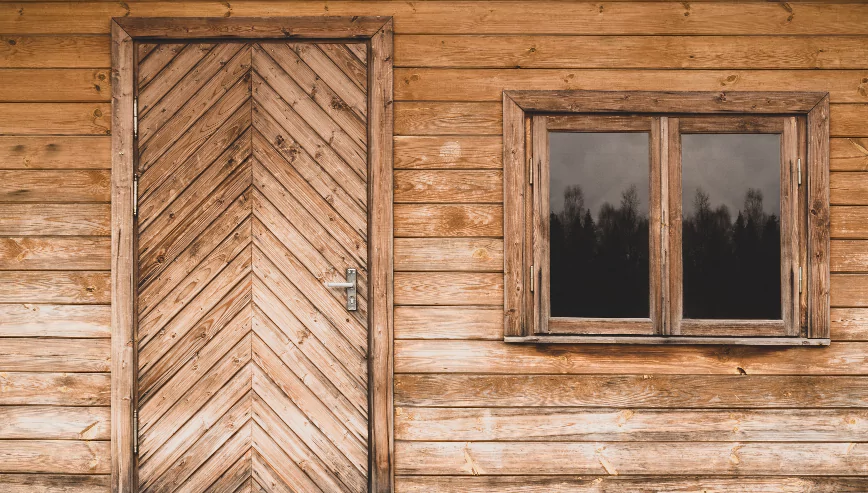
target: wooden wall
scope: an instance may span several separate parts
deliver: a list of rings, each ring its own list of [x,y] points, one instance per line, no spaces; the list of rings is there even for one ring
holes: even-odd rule
[[[115,16],[393,15],[395,19],[395,322],[397,491],[402,492],[503,492],[720,491],[852,492],[868,490],[868,432],[868,5],[791,3],[652,3],[307,1],[301,2],[233,1],[0,3],[0,491],[106,492],[109,472],[109,202],[110,133],[109,18]],[[832,93],[832,346],[827,348],[673,347],[545,347],[502,343],[502,247],[501,90],[563,88],[625,90],[806,90]]]

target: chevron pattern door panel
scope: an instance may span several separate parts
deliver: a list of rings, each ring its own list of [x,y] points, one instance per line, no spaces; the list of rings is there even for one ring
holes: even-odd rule
[[[139,490],[149,492],[188,491],[361,492],[367,489],[368,466],[367,191],[367,56],[365,44],[326,44],[283,42],[252,43],[166,43],[138,45],[138,287],[137,302],[139,458]],[[326,288],[325,282],[344,282],[346,268],[358,269],[358,311],[347,311],[345,290]]]

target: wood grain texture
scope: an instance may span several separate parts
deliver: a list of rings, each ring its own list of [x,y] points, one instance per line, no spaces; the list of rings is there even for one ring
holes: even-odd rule
[[[0,394],[0,405],[56,405],[79,406],[106,406],[110,405],[111,377],[108,373],[62,373],[40,372],[5,372],[0,375],[0,383],[2,387]]]
[[[395,156],[394,165],[395,169],[497,169],[502,167],[501,142],[500,137],[429,136],[394,136]],[[396,95],[400,89],[396,86]]]
[[[9,69],[0,71],[0,100],[5,102],[50,101],[54,102],[61,101],[108,101],[110,97],[110,75],[108,69]]]
[[[0,469],[4,473],[56,473],[79,474],[107,474],[110,470],[110,464],[111,460],[109,442],[105,441],[34,440],[0,440],[0,461],[3,465]],[[52,451],[48,455],[45,451]]]
[[[108,202],[110,198],[109,194],[110,172],[103,170],[0,170],[0,202],[30,202],[49,203],[56,202],[71,203]]]
[[[0,337],[63,337],[86,338],[105,338],[110,337],[110,307],[105,305],[64,305],[42,304],[2,304],[0,308]]]
[[[394,207],[395,237],[503,237],[503,210],[501,206],[491,205],[462,204],[458,205],[435,204],[396,204]]]
[[[394,174],[394,203],[503,203],[503,177],[501,171],[451,171],[407,170],[396,170]]]
[[[89,270],[109,270],[110,242],[109,238],[103,237],[6,237],[0,239],[0,270],[33,270],[50,269]]]
[[[349,0],[333,4],[316,0],[299,2],[284,6],[263,5],[257,2],[244,2],[231,6],[195,3],[180,5],[170,2],[129,2],[121,6],[99,1],[58,7],[48,3],[34,2],[21,14],[12,6],[8,6],[7,22],[0,25],[0,31],[27,33],[108,33],[107,18],[114,16],[192,16],[295,15],[387,15],[399,18],[398,33],[451,33],[490,34],[505,33],[560,34],[726,34],[730,35],[803,34],[823,35],[846,34],[868,34],[865,24],[868,17],[863,5],[847,3],[831,6],[796,3],[787,9],[767,4],[717,4],[700,2],[690,8],[680,4],[657,2],[634,6],[621,2],[606,3],[601,13],[597,4],[585,3],[563,6],[554,1],[540,2],[537,8],[528,10],[519,2],[498,1],[481,3],[458,1],[446,4],[428,3],[413,6],[387,1],[365,2],[364,6]],[[68,22],[71,16],[76,16],[76,23]]]
[[[868,479],[859,477],[841,478],[807,477],[803,476],[773,477],[740,476],[736,477],[703,476],[685,477],[588,475],[576,476],[563,475],[553,476],[507,476],[398,476],[396,483],[399,491],[406,493],[527,493],[543,491],[553,493],[606,493],[612,491],[640,492],[649,490],[678,492],[713,491],[717,493],[802,493],[806,491],[821,493],[859,493],[868,488]]]
[[[679,374],[689,368],[691,372],[709,374],[740,374],[742,370],[749,375],[760,374],[790,375],[859,375],[865,372],[865,357],[863,343],[838,343],[828,347],[790,351],[782,348],[738,346],[657,346],[603,345],[581,346],[510,345],[486,341],[407,340],[395,342],[396,373],[428,373],[443,372],[512,374],[518,372],[529,374],[559,373],[566,374],[624,374],[628,373],[659,374]]]
[[[7,236],[40,235],[63,236],[103,236],[109,234],[110,205],[106,204],[80,204],[73,208],[63,204],[14,204],[0,203],[0,235]]]
[[[862,138],[838,138],[830,140],[830,167],[832,171],[868,171],[868,139]]]
[[[30,136],[5,136],[0,138],[0,169],[61,169],[84,168],[94,169],[110,167],[110,137],[44,136],[34,137]]]
[[[835,37],[739,36],[735,37],[677,36],[636,36],[624,37],[602,36],[519,36],[489,35],[447,36],[403,35],[396,38],[396,67],[468,67],[472,68],[495,67],[522,68],[667,68],[690,69],[860,69],[868,68],[867,37]]]
[[[496,340],[503,339],[503,321],[502,310],[498,307],[429,306],[400,306],[395,308],[395,339],[458,339],[462,340],[471,339]]]
[[[482,271],[499,272],[503,270],[503,241],[499,239],[483,238],[395,238],[395,271]]]
[[[107,372],[110,368],[110,341],[106,339],[67,339],[57,338],[47,339],[25,338],[10,338],[4,339],[0,354],[0,371],[39,371],[45,368],[50,368],[54,371],[61,372]]]
[[[865,433],[867,410],[758,410],[754,409],[732,410],[681,410],[549,408],[425,408],[409,407],[401,409],[396,418],[396,439],[410,441],[514,441],[518,442],[603,441],[641,442],[674,441],[855,442]]]
[[[756,70],[740,69],[722,70],[718,69],[690,70],[650,68],[646,69],[618,68],[617,64],[607,68],[581,69],[549,68],[427,68],[438,61],[434,60],[420,67],[396,69],[396,97],[400,101],[499,101],[503,90],[597,90],[708,91],[764,91],[774,89],[800,91],[829,91],[833,103],[865,103],[868,99],[865,89],[866,70]],[[443,84],[449,84],[450,91],[443,91]],[[644,63],[638,57],[634,63]]]
[[[395,272],[395,305],[494,305],[502,303],[503,295],[503,275],[494,273],[418,272]]]
[[[383,27],[372,39],[371,87],[365,79],[366,62],[357,57],[358,49],[335,44],[223,42],[207,52],[192,73],[201,68],[201,79],[164,70],[138,80],[148,88],[166,86],[166,92],[146,116],[149,122],[139,144],[143,154],[141,210],[138,219],[138,379],[141,426],[138,477],[144,491],[223,488],[222,483],[242,486],[245,474],[268,479],[269,487],[351,492],[367,490],[369,480],[381,491],[391,491],[391,291],[392,234],[391,229],[391,26],[382,19],[325,19],[317,25],[331,36],[342,26],[348,36],[376,21]],[[257,23],[263,32],[242,29],[249,19],[196,20],[193,27],[223,34],[269,35],[267,30],[288,20],[277,18]],[[341,280],[348,267],[359,270],[358,311],[346,311],[345,293],[322,284]],[[136,19],[122,22],[135,32],[145,28],[168,34],[182,23]],[[368,352],[372,362],[373,409],[368,409]],[[371,131],[350,138],[368,117]],[[369,479],[368,440],[376,465]],[[317,96],[318,89],[333,91],[329,101]],[[178,46],[170,51],[181,57],[187,50]],[[368,335],[369,316],[377,335]],[[369,437],[368,417],[375,422]],[[156,47],[148,57],[163,55]],[[373,199],[365,196],[369,181]],[[370,107],[364,103],[372,90]]]
[[[109,44],[106,36],[66,36],[58,35],[38,36],[4,35],[0,37],[0,68],[110,68]],[[2,29],[2,32],[21,32],[17,27],[8,26],[8,29]],[[17,17],[8,15],[0,16],[4,20]],[[105,17],[101,20],[107,27],[109,18]],[[103,33],[107,34],[108,30],[104,28]]]
[[[111,132],[109,120],[111,105],[107,103],[0,103],[0,134],[8,135],[12,134],[25,135],[53,134],[58,135],[109,135]]]
[[[110,277],[107,272],[99,271],[0,271],[0,303],[61,303],[84,304],[108,304],[110,300]]]
[[[91,493],[104,492],[110,490],[110,475],[73,475],[51,474],[0,474],[0,484],[7,493]]]
[[[51,406],[1,406],[0,411],[0,439],[54,439],[77,440],[110,440],[110,409],[106,407],[73,407]]]

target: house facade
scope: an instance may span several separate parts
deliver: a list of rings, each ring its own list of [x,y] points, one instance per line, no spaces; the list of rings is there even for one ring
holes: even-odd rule
[[[868,492],[868,89],[868,5],[857,3],[759,2],[281,1],[0,2],[0,492],[205,491],[586,492]],[[547,117],[547,129],[613,133],[621,129],[661,136],[714,107],[741,104],[739,92],[763,99],[719,111],[752,117],[724,132],[792,135],[794,212],[791,267],[783,279],[781,324],[765,324],[743,342],[713,323],[679,330],[719,339],[669,343],[671,303],[661,294],[660,316],[623,330],[648,340],[624,341],[620,327],[589,341],[570,331],[564,344],[513,318],[523,295],[540,292],[539,262],[521,263],[518,237],[516,197],[530,197],[542,176],[515,178],[516,163],[534,163],[532,119]],[[557,101],[582,97],[583,91],[629,94],[704,94],[699,106],[623,107],[578,101],[568,108],[538,106],[542,92]],[[647,123],[557,120],[561,113],[598,113],[599,118],[649,114]],[[810,110],[823,109],[818,140],[811,140]],[[510,136],[511,103],[526,109],[522,122]],[[818,183],[819,202],[806,201],[811,184]]]

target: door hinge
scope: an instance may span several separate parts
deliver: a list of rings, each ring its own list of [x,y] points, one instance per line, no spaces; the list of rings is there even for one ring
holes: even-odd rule
[[[132,196],[133,202],[133,216],[137,216],[138,198],[138,175],[134,173],[133,184]]]
[[[534,182],[534,176],[533,159],[528,157],[529,182],[529,184],[532,186]]]
[[[797,173],[798,185],[801,186],[802,184],[801,158],[797,158]]]
[[[531,264],[530,271],[530,292],[532,293],[534,292],[535,270],[535,266]]]
[[[138,414],[137,410],[133,410],[133,451],[134,455],[138,455]]]
[[[801,294],[803,290],[803,280],[802,267],[799,267],[798,280],[798,286],[799,294]]]
[[[138,137],[138,103],[137,98],[134,98],[133,103],[133,127],[134,137]]]

